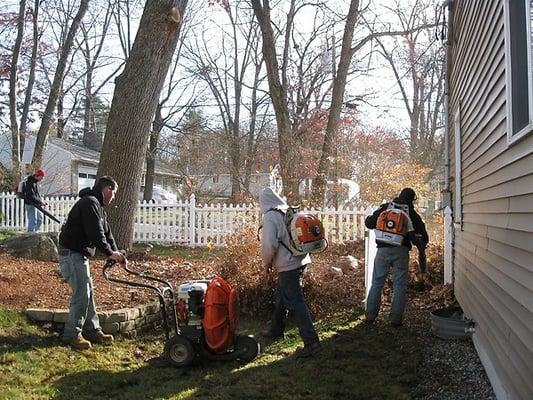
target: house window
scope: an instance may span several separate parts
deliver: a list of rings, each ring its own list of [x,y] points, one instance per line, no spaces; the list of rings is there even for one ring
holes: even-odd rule
[[[511,143],[525,136],[533,131],[533,44],[532,36],[533,30],[533,0],[505,0],[506,35],[506,56],[507,104],[507,122],[508,142]]]
[[[80,173],[78,174],[79,178],[87,178],[87,174],[85,173]]]

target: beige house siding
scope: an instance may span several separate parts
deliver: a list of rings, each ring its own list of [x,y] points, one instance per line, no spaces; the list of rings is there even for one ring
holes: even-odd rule
[[[455,4],[448,70],[450,95],[449,102],[450,152],[452,181],[455,169],[454,149],[455,119],[459,117],[461,144],[461,211],[462,223],[455,226],[454,253],[454,277],[455,293],[466,314],[477,322],[474,340],[488,371],[493,371],[496,376],[489,376],[499,397],[513,399],[533,399],[533,133],[516,143],[508,144],[507,134],[505,28],[504,0],[486,0],[480,1],[458,0]],[[457,195],[454,183],[451,187],[453,199]]]

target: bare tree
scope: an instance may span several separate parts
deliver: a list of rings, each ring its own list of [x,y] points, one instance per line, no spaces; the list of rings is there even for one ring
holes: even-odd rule
[[[333,87],[332,98],[320,161],[313,187],[313,201],[318,204],[323,204],[327,180],[330,171],[336,140],[344,97],[344,93],[351,60],[354,53],[352,46],[353,35],[355,27],[359,14],[359,0],[351,0],[349,9],[346,20],[342,43],[340,59],[333,81]]]
[[[131,50],[133,41],[132,40],[133,33],[132,22],[136,20],[137,14],[137,10],[142,6],[143,2],[140,0],[116,0],[116,7],[113,16],[115,23],[114,24],[118,38],[119,38],[124,60],[128,60]]]
[[[32,48],[30,62],[30,67],[23,108],[21,118],[20,127],[21,149],[24,149],[24,144],[25,140],[30,107],[32,100],[33,89],[35,81],[35,77],[37,60],[37,56],[40,40],[40,34],[38,24],[38,19],[40,4],[40,0],[35,0],[33,10],[31,11],[32,15]]]
[[[9,94],[10,121],[11,125],[12,151],[12,160],[14,176],[16,180],[20,179],[21,171],[21,161],[22,151],[20,143],[19,129],[17,117],[17,92],[18,70],[18,62],[22,46],[22,41],[24,36],[26,5],[25,0],[21,0],[20,3],[17,24],[17,34],[13,50],[10,71]]]
[[[110,220],[119,246],[129,248],[133,239],[134,219],[143,166],[150,133],[150,127],[164,82],[178,39],[179,31],[187,2],[186,0],[152,0],[146,2],[132,49],[123,71],[117,78],[97,176],[110,175],[117,180],[120,189],[115,202],[115,207],[110,210]]]
[[[296,11],[296,0],[291,0],[287,20],[281,69],[278,61],[278,57],[275,45],[276,41],[270,14],[271,9],[269,0],[251,0],[252,6],[262,32],[262,46],[267,72],[270,93],[276,117],[280,155],[280,164],[284,185],[284,193],[290,201],[298,198],[298,184],[296,172],[293,166],[295,161],[295,134],[292,129],[289,114],[289,109],[287,101],[287,71],[288,55],[292,25]]]
[[[103,134],[96,129],[94,118],[94,99],[100,90],[118,71],[122,67],[122,63],[113,71],[104,78],[101,84],[95,87],[95,74],[97,69],[109,63],[107,60],[101,61],[101,55],[110,25],[114,10],[114,2],[104,2],[104,8],[105,12],[99,8],[92,13],[90,21],[81,24],[82,42],[78,44],[84,59],[86,67],[85,71],[84,90],[84,114],[83,137],[83,144],[87,147],[97,151],[101,150]]]
[[[443,52],[433,33],[434,21],[432,20],[433,2],[421,0],[416,0],[412,7],[406,8],[404,3],[397,2],[390,10],[396,17],[397,22],[405,33],[400,42],[396,40],[388,43],[382,40],[377,41],[380,48],[380,52],[389,65],[396,79],[402,100],[410,120],[409,135],[409,149],[412,160],[435,169],[440,161],[441,143],[438,137],[438,131],[441,125],[440,119],[442,106],[444,97]]]
[[[143,200],[148,201],[152,199],[153,189],[155,182],[155,166],[160,148],[160,140],[163,134],[165,128],[171,131],[176,131],[184,118],[186,111],[195,104],[197,92],[196,90],[197,82],[192,82],[191,77],[179,75],[181,57],[184,46],[184,38],[189,35],[193,25],[200,19],[200,7],[195,7],[191,4],[187,8],[180,30],[177,48],[174,53],[172,67],[167,77],[163,91],[157,106],[150,135],[149,144],[146,155],[146,166],[143,196]]]
[[[217,31],[221,33],[216,45],[201,32],[201,37],[195,36],[194,41],[189,42],[187,50],[187,57],[192,64],[192,73],[206,83],[217,105],[218,111],[222,124],[221,132],[227,145],[231,180],[231,198],[234,203],[241,201],[244,180],[242,175],[248,176],[247,169],[250,165],[253,152],[254,142],[257,137],[256,127],[258,104],[253,104],[262,101],[257,95],[258,88],[262,80],[260,74],[263,59],[257,51],[260,37],[259,28],[255,22],[253,12],[242,6],[246,3],[242,1],[235,1],[233,5],[225,2],[222,6],[226,19],[217,23]],[[248,132],[246,148],[243,148],[243,125],[245,105],[248,101],[252,102],[249,108],[251,124],[247,127],[254,129]],[[255,68],[253,75],[249,72],[251,68]],[[224,26],[229,21],[229,30]],[[251,91],[249,98],[247,90]]]
[[[326,66],[321,62],[332,49],[316,47],[316,42],[322,40],[329,29],[337,22],[323,2],[314,4],[296,0],[291,0],[285,12],[285,24],[282,30],[271,19],[271,8],[269,0],[250,0],[259,23],[262,34],[262,47],[267,73],[270,94],[277,122],[279,156],[284,192],[290,202],[299,202],[298,186],[300,177],[297,168],[298,148],[302,145],[305,133],[299,130],[310,114],[312,101],[314,97],[314,107],[321,108],[330,88],[331,77]],[[306,34],[298,31],[295,27],[295,20],[298,13],[305,7],[312,7],[315,12],[311,32]],[[276,45],[278,37],[281,43],[279,57]],[[319,12],[323,13],[321,18],[317,18]]]
[[[79,8],[71,24],[65,41],[61,49],[60,55],[48,99],[37,136],[32,161],[33,168],[39,168],[41,165],[47,137],[48,136],[53,114],[56,107],[58,96],[60,92],[62,82],[68,59],[74,40],[77,31],[84,15],[88,8],[89,0],[81,0]]]

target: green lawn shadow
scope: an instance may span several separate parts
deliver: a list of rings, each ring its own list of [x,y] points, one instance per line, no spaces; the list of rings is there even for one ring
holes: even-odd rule
[[[117,399],[282,399],[410,399],[412,391],[418,384],[420,375],[418,371],[422,361],[421,354],[413,346],[413,333],[407,329],[363,324],[361,317],[352,317],[344,328],[332,330],[322,341],[324,350],[308,359],[296,359],[292,354],[296,342],[294,330],[285,341],[267,345],[264,353],[251,363],[247,364],[236,361],[226,362],[216,362],[201,360],[187,368],[157,367],[146,364],[134,369],[117,371],[93,369],[64,376],[55,381],[54,388],[57,395],[54,399],[61,400],[98,398]]]

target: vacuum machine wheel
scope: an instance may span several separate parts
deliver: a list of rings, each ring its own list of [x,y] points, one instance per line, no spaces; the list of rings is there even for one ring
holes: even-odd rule
[[[234,347],[234,351],[238,354],[238,358],[244,361],[250,361],[257,357],[260,350],[260,346],[258,342],[253,338],[249,336],[237,335],[235,338]]]
[[[183,367],[187,366],[194,360],[195,356],[195,351],[193,346],[191,342],[186,338],[182,336],[175,336],[170,338],[167,342],[165,346],[165,354],[168,359],[173,366],[179,367]]]

